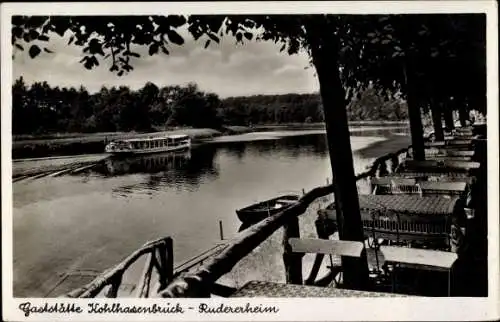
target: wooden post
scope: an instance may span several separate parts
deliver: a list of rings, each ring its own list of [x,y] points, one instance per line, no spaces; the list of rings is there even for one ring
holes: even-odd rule
[[[123,276],[122,274],[115,276],[106,295],[106,297],[111,298],[117,298],[119,288],[122,282],[122,278]]]
[[[328,228],[333,227],[333,225],[328,225],[330,224],[329,220],[326,215],[321,215],[316,219],[315,224],[316,229],[317,233],[319,239],[329,239],[329,235],[334,233],[332,228],[331,232]],[[324,254],[316,254],[315,260],[313,266],[309,275],[305,282],[306,285],[313,285],[315,281],[324,258]]]
[[[304,254],[297,253],[293,253],[289,244],[288,241],[291,238],[300,238],[299,221],[297,217],[293,217],[284,225],[283,240],[283,245],[284,249],[283,258],[286,274],[286,282],[290,284],[302,284],[302,258]]]
[[[459,117],[460,123],[462,127],[468,126],[467,125],[467,120],[469,120],[469,114],[466,106],[462,103],[458,106]]]
[[[224,240],[223,229],[222,221],[220,219],[219,221],[219,225],[220,235],[220,239],[223,240]]]
[[[442,123],[441,112],[441,108],[439,104],[432,104],[431,107],[431,112],[433,124],[434,132],[435,137],[436,141],[443,141],[444,139],[444,135]]]
[[[454,126],[453,111],[451,107],[452,106],[444,106],[443,111],[444,118],[446,127],[448,131],[450,131],[454,129]]]
[[[388,175],[388,173],[387,164],[385,160],[382,160],[382,162],[380,162],[379,171],[379,176],[382,177]]]
[[[149,294],[151,278],[152,272],[155,262],[156,259],[154,254],[154,250],[151,250],[151,251],[147,256],[143,272],[142,272],[139,283],[137,285],[136,292],[136,296],[134,297],[141,298],[145,298],[149,297]]]
[[[399,158],[397,154],[393,154],[391,157],[391,172],[394,173],[395,173],[397,168],[398,168],[399,164]]]
[[[339,76],[338,55],[338,40],[333,33],[329,32],[330,29],[313,20],[306,26],[308,42],[311,46],[311,56],[317,72],[318,77],[326,127],[327,140],[333,176],[335,201],[337,217],[342,224],[339,228],[339,236],[341,240],[364,241],[363,230],[359,206],[358,194],[355,177],[346,108],[345,91]],[[368,268],[366,255],[363,251],[361,258],[342,258],[345,287],[359,289],[367,287],[368,282]]]
[[[160,289],[162,289],[172,280],[173,276],[173,261],[174,263],[173,255],[173,239],[169,237],[164,239],[164,243],[160,245],[157,249],[159,257],[158,261],[159,267],[158,271],[159,275],[159,279]]]

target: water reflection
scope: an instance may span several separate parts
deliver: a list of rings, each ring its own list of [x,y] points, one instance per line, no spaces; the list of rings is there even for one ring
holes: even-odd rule
[[[245,155],[248,144],[248,142],[231,142],[225,144],[225,151],[226,149],[228,155],[235,156],[237,159],[242,160]]]
[[[219,169],[217,164],[214,161],[218,153],[214,146],[206,145],[201,145],[196,147],[191,150],[191,158],[184,169],[179,175],[189,178],[195,178],[198,176],[213,177],[217,177],[219,173]]]
[[[217,170],[214,161],[216,151],[213,147],[205,146],[200,146],[195,149],[181,152],[176,152],[136,155],[124,157],[110,157],[100,162],[90,170],[95,175],[106,177],[116,177],[134,174],[156,174],[174,171],[183,176],[188,177],[194,177],[205,174],[210,174],[217,175]]]
[[[174,168],[181,168],[188,162],[191,157],[190,151],[183,152],[141,155],[125,157],[110,157],[94,168],[94,171],[105,176],[117,176],[136,173],[155,173]]]
[[[219,171],[217,166],[214,162],[217,152],[214,147],[206,146],[200,146],[191,150],[180,152],[175,152],[137,155],[125,157],[110,157],[100,162],[86,173],[81,173],[88,178],[89,175],[106,178],[119,178],[123,177],[123,183],[112,189],[113,195],[123,197],[133,193],[137,193],[151,195],[156,191],[171,189],[175,191],[196,191],[201,184],[214,180],[218,177]],[[133,175],[139,175],[139,182],[127,178]]]

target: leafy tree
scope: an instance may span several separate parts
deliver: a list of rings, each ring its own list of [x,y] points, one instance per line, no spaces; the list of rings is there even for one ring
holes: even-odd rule
[[[215,93],[202,93],[194,83],[186,87],[176,86],[168,86],[160,88],[150,82],[136,92],[125,86],[117,88],[103,88],[98,92],[90,95],[84,87],[74,88],[45,87],[49,93],[51,109],[36,109],[28,113],[27,107],[42,104],[40,94],[29,90],[20,77],[13,86],[14,133],[61,132],[131,131],[163,130],[166,125],[172,125],[219,128],[222,124],[234,125],[323,122],[321,100],[318,94],[255,95],[244,97],[231,97],[221,100]],[[371,88],[362,93],[359,99],[355,98],[349,103],[347,109],[349,120],[403,120],[407,118],[406,106],[403,101],[394,99],[385,101]],[[29,119],[38,120],[30,126]],[[39,83],[33,88],[37,88],[43,84]],[[41,122],[42,118],[50,123]]]
[[[26,119],[27,110],[29,102],[28,103],[26,95],[27,89],[22,77],[15,81],[12,87],[12,93],[13,129],[13,133],[21,133],[25,132],[27,117]]]
[[[29,134],[56,132],[136,131],[149,131],[157,127],[163,129],[166,124],[201,127],[210,127],[217,128],[221,126],[221,102],[218,96],[212,93],[202,93],[194,83],[184,88],[179,86],[170,86],[160,89],[152,83],[148,83],[138,91],[132,91],[128,86],[123,86],[110,88],[102,87],[100,91],[91,95],[82,85],[79,89],[69,88],[50,87],[46,82],[33,84],[28,88],[21,77],[13,84],[13,132]]]
[[[409,112],[414,114],[410,119],[412,130],[413,147],[417,147],[418,158],[423,158],[422,126],[419,121],[420,109],[431,106],[434,114],[436,130],[441,130],[440,109],[447,115],[454,109],[460,108],[463,116],[468,112],[466,107],[469,100],[485,108],[485,82],[486,78],[485,57],[485,15],[472,15],[398,15],[382,16],[375,19],[366,18],[351,21],[344,26],[354,35],[347,40],[345,49],[342,53],[347,56],[343,61],[346,68],[344,74],[346,84],[352,88],[367,87],[372,81],[378,90],[390,90],[390,94],[400,91],[409,103]],[[455,105],[450,104],[450,97],[454,97]],[[363,79],[371,81],[358,82]]]

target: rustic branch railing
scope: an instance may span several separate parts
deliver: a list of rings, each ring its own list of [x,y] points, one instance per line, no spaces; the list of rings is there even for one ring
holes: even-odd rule
[[[152,272],[155,267],[159,276],[159,288],[162,289],[172,280],[173,272],[173,243],[171,238],[167,237],[147,243],[130,255],[117,265],[106,271],[91,282],[84,286],[66,294],[67,297],[90,298],[96,297],[103,291],[106,286],[110,286],[105,295],[107,297],[117,297],[119,288],[122,283],[123,276],[126,270],[141,257],[144,255],[148,255],[140,282],[137,286],[136,297],[149,297]]]

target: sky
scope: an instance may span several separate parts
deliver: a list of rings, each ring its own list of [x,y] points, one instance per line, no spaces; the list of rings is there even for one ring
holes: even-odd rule
[[[319,90],[313,67],[309,67],[307,54],[301,53],[290,56],[286,53],[278,52],[281,46],[272,42],[259,42],[253,41],[237,45],[234,38],[230,36],[223,38],[219,44],[212,42],[208,48],[204,50],[205,38],[195,41],[185,30],[179,30],[185,41],[183,46],[169,45],[170,55],[159,54],[151,57],[147,53],[147,47],[139,48],[132,51],[141,53],[141,58],[134,58],[133,63],[134,70],[126,75],[119,77],[108,70],[111,65],[111,60],[100,60],[100,66],[90,71],[86,70],[79,62],[82,57],[81,48],[73,45],[68,46],[69,32],[63,38],[56,34],[51,34],[49,43],[41,43],[55,53],[44,53],[32,60],[27,54],[28,44],[23,52],[14,48],[13,73],[14,80],[22,76],[27,84],[39,81],[46,81],[53,86],[67,87],[84,85],[90,92],[98,91],[102,86],[115,86],[126,85],[134,89],[141,88],[148,80],[160,87],[168,85],[181,85],[191,82],[197,83],[201,90],[215,93],[222,97],[262,94],[310,93]]]

